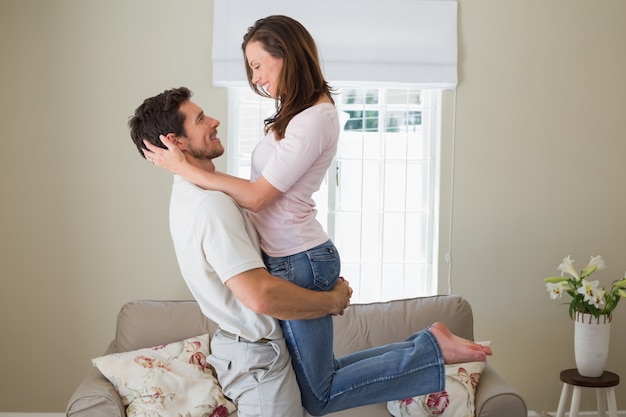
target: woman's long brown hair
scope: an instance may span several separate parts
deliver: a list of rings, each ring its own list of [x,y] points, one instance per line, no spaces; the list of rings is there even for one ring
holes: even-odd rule
[[[331,89],[324,77],[321,69],[317,47],[311,35],[299,22],[289,17],[281,15],[273,15],[256,21],[254,25],[250,27],[244,37],[242,47],[248,81],[252,89],[258,94],[264,97],[270,97],[262,88],[252,82],[252,70],[248,64],[245,54],[245,49],[249,42],[258,41],[271,56],[282,59],[283,63],[276,88],[276,112],[264,121],[266,133],[272,129],[278,139],[284,138],[286,127],[293,117],[302,111],[314,105],[322,95],[327,95],[332,103]]]

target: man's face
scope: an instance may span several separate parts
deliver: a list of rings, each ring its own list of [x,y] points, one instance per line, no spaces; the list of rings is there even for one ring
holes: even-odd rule
[[[182,150],[186,150],[192,157],[198,160],[211,160],[220,156],[224,153],[224,148],[220,140],[217,136],[217,128],[221,122],[205,115],[202,109],[197,105],[191,101],[186,101],[181,104],[179,111],[185,115],[184,129],[187,137],[179,138],[183,146]]]

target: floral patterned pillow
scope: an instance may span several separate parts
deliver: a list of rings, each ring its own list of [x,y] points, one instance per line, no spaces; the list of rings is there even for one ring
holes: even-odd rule
[[[92,362],[114,386],[127,408],[127,417],[180,417],[225,417],[235,411],[235,406],[225,398],[206,360],[209,350],[209,335],[202,335],[177,342],[129,352],[116,353],[93,359]]]
[[[387,407],[390,413],[395,417],[475,417],[475,391],[481,374],[485,366],[485,362],[469,362],[465,363],[445,366],[446,380],[446,390],[439,392],[401,400],[389,401]]]

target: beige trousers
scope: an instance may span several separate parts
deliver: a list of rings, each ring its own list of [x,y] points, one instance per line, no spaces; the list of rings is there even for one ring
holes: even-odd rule
[[[304,412],[301,403],[300,393],[292,366],[290,357],[284,339],[275,340],[263,343],[259,343],[237,340],[223,334],[218,330],[211,340],[211,354],[207,359],[216,371],[219,382],[225,395],[235,403],[238,409],[238,417],[255,417],[302,416]]]

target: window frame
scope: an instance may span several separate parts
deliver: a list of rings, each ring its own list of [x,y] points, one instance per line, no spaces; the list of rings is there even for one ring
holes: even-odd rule
[[[428,89],[422,89],[427,102],[423,104],[422,119],[422,126],[431,126],[427,133],[430,137],[431,148],[429,174],[430,178],[429,197],[430,202],[428,228],[427,234],[428,238],[427,269],[426,276],[430,277],[418,292],[404,291],[400,298],[434,295],[440,292],[441,283],[438,277],[439,266],[438,257],[440,249],[445,243],[440,240],[440,198],[442,185],[440,173],[441,169],[441,133],[443,127],[441,123],[442,97],[442,90]],[[228,89],[229,110],[228,161],[227,169],[230,174],[242,177],[249,178],[249,171],[240,169],[240,161],[245,160],[249,163],[250,154],[241,154],[239,142],[241,128],[242,91],[249,91],[249,87],[234,87]],[[263,119],[272,113],[274,106],[273,100],[255,96],[255,100],[267,110],[259,110],[254,128],[245,127],[247,129],[257,129],[259,141],[263,136]],[[357,296],[352,302],[384,301],[398,297],[397,295],[385,296],[374,298],[363,296],[359,297],[358,290],[354,290]],[[406,85],[369,86],[360,84],[356,87],[375,88],[406,88]],[[318,194],[314,197],[322,213],[325,209],[320,206],[327,201],[321,201]],[[345,83],[330,83],[338,89],[347,88]],[[334,232],[331,221],[328,232],[332,236]],[[384,294],[384,283],[381,279],[379,285]],[[335,161],[330,170],[336,170]],[[328,199],[332,203],[332,194]],[[342,107],[338,104],[338,110]]]

